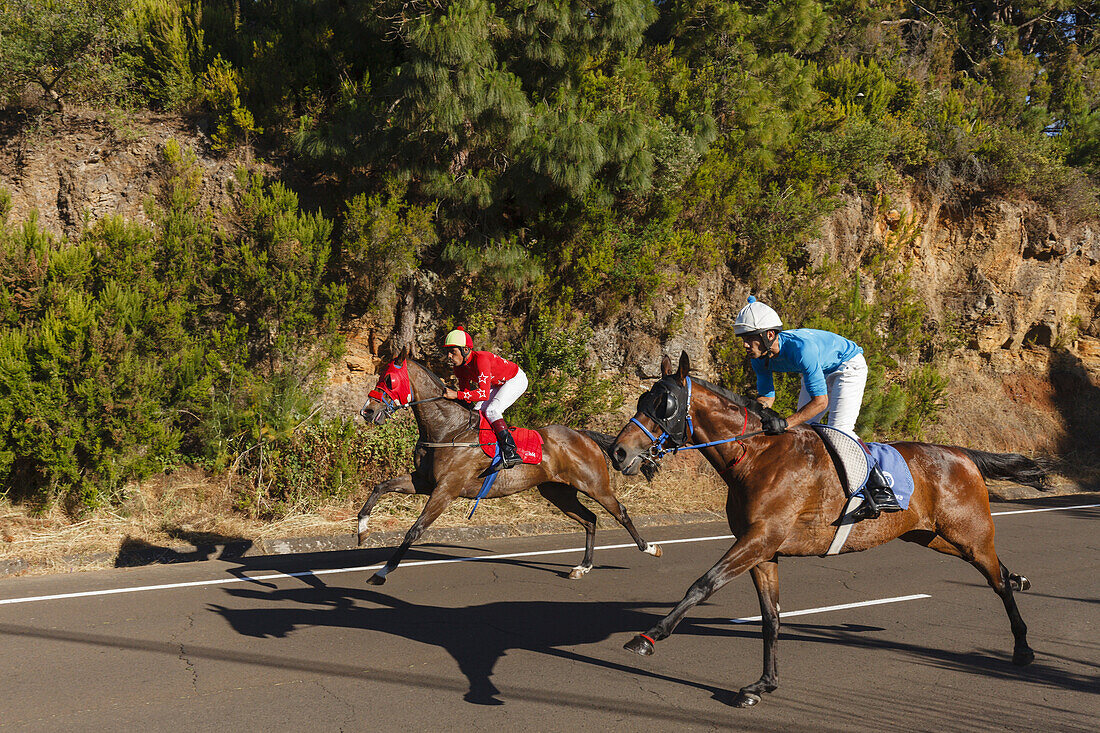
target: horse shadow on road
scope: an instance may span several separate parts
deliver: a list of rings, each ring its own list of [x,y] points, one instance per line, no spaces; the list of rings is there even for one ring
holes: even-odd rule
[[[622,663],[584,654],[575,647],[607,641],[618,635],[650,627],[671,605],[648,602],[560,601],[499,601],[463,607],[447,607],[409,601],[367,588],[329,587],[318,577],[304,577],[307,587],[267,590],[256,587],[227,589],[226,594],[241,600],[283,606],[264,608],[236,608],[212,603],[209,608],[223,617],[238,634],[259,638],[284,638],[301,628],[328,627],[378,632],[441,648],[453,658],[470,685],[463,699],[478,705],[501,705],[500,691],[492,681],[495,664],[511,650],[526,651],[707,691],[713,699],[728,703],[742,680],[728,688],[654,672],[631,664],[625,651]],[[1037,662],[1025,671],[1012,666],[1010,640],[1006,637],[1005,651],[977,650],[971,653],[952,652],[920,643],[906,643],[868,637],[868,633],[883,631],[878,627],[844,624],[795,624],[784,624],[780,642],[873,647],[916,658],[920,663],[965,673],[1007,678],[1022,678],[1064,689],[1087,690],[1096,679]],[[728,616],[694,617],[685,618],[673,636],[721,637],[715,640],[760,639],[759,625],[731,625]],[[720,650],[715,653],[726,656],[730,650]]]

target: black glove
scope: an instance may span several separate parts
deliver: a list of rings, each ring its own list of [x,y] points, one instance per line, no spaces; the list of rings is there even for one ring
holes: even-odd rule
[[[787,420],[775,413],[766,414],[762,419],[763,432],[768,435],[777,435],[786,431],[788,426]]]

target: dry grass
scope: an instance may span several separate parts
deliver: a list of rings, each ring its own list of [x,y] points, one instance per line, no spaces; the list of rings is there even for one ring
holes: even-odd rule
[[[359,509],[366,498],[368,488],[348,498],[292,511],[277,521],[257,521],[233,509],[233,498],[222,479],[212,479],[198,471],[180,471],[130,488],[124,501],[117,507],[98,511],[76,522],[57,507],[37,514],[27,507],[0,502],[0,562],[21,559],[31,564],[26,573],[111,567],[124,546],[147,545],[167,547],[297,537],[353,535]],[[651,485],[640,478],[612,474],[613,490],[633,517],[698,512],[721,512],[725,501],[724,485],[696,455],[665,459],[665,468]],[[578,526],[533,490],[498,499],[482,500],[472,518],[466,518],[474,502],[466,500],[455,501],[432,526],[443,527],[537,524],[549,531],[570,531]],[[426,498],[390,495],[381,499],[372,516],[372,532],[401,531],[411,525],[422,509]],[[601,528],[619,526],[596,502],[583,499],[599,519]]]

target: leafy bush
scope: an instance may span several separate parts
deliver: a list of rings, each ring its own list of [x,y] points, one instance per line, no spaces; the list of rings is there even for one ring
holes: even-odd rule
[[[131,58],[125,53],[132,29],[122,21],[130,0],[6,0],[0,7],[0,103],[6,104],[18,100],[28,86],[35,87],[59,111],[64,111],[69,103],[91,101],[102,103],[117,102],[125,95]]]
[[[296,197],[279,184],[269,185],[256,176],[239,176],[232,230],[215,231],[197,206],[200,181],[192,158],[171,144],[165,149],[163,209],[151,204],[153,229],[114,218],[100,221],[76,241],[59,242],[41,231],[33,218],[20,228],[0,227],[0,426],[0,481],[18,488],[20,498],[42,503],[61,498],[75,510],[115,501],[123,486],[193,456],[215,466],[242,465],[256,487],[266,487],[262,458],[252,456],[291,443],[313,403],[312,385],[343,348],[336,327],[343,312],[344,288],[325,281],[331,222],[299,211]]]
[[[136,57],[133,72],[149,103],[161,109],[180,109],[191,103],[197,92],[196,68],[202,68],[204,49],[199,21],[202,14],[202,4],[193,0],[134,0],[132,22],[135,28],[134,56]]]
[[[592,417],[614,410],[623,402],[614,379],[601,377],[597,369],[586,367],[591,330],[585,323],[571,328],[552,323],[548,318],[539,318],[534,324],[512,357],[528,376],[529,389],[509,411],[509,420],[516,425],[540,426],[553,423],[577,427],[585,425]]]
[[[215,130],[211,135],[215,149],[225,151],[240,143],[248,143],[252,137],[263,133],[263,128],[256,126],[252,112],[242,103],[240,74],[231,64],[219,55],[211,63],[199,79],[199,93],[215,117]]]

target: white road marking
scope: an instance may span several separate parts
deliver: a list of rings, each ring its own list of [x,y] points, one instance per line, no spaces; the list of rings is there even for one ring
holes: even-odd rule
[[[1100,507],[1100,504],[1088,504],[1084,505],[1080,505],[1064,507],[1056,507],[1032,509],[1008,511],[996,512],[992,512],[990,516],[1001,516],[1021,514],[1037,513],[1041,512],[1060,511]]]
[[[100,590],[7,599],[0,599],[0,605],[13,604],[148,591],[207,586],[280,579],[369,571],[377,571],[385,567],[385,562],[376,565],[285,573],[274,573],[208,580]],[[490,561],[503,559],[583,552],[585,547],[559,549],[421,561],[402,562],[402,568],[476,561]],[[661,541],[664,545],[726,539],[734,539],[732,534],[697,538],[689,538]],[[600,546],[594,549],[603,550],[637,548],[635,543],[620,544]]]
[[[0,599],[0,605],[5,605],[74,598],[110,595],[158,590],[219,585],[270,580],[379,570],[386,565],[382,563],[377,565],[284,573],[272,573],[254,576],[243,575],[238,577],[145,586],[119,588],[7,599]],[[403,568],[465,562],[471,562],[583,552],[583,547],[559,549],[421,561],[412,561],[401,564]],[[1100,503],[1074,506],[995,512],[993,516],[1091,508],[1100,507]],[[660,543],[670,545],[675,544],[734,539],[734,535],[717,535],[705,537],[664,540]],[[597,546],[600,551],[637,547],[634,543]]]
[[[781,618],[784,619],[795,616],[800,616],[839,610],[843,610],[861,607],[901,602],[932,597],[927,594],[917,594],[904,596],[844,604],[793,611],[781,612]],[[762,621],[762,616],[731,619],[731,623],[740,624]]]

